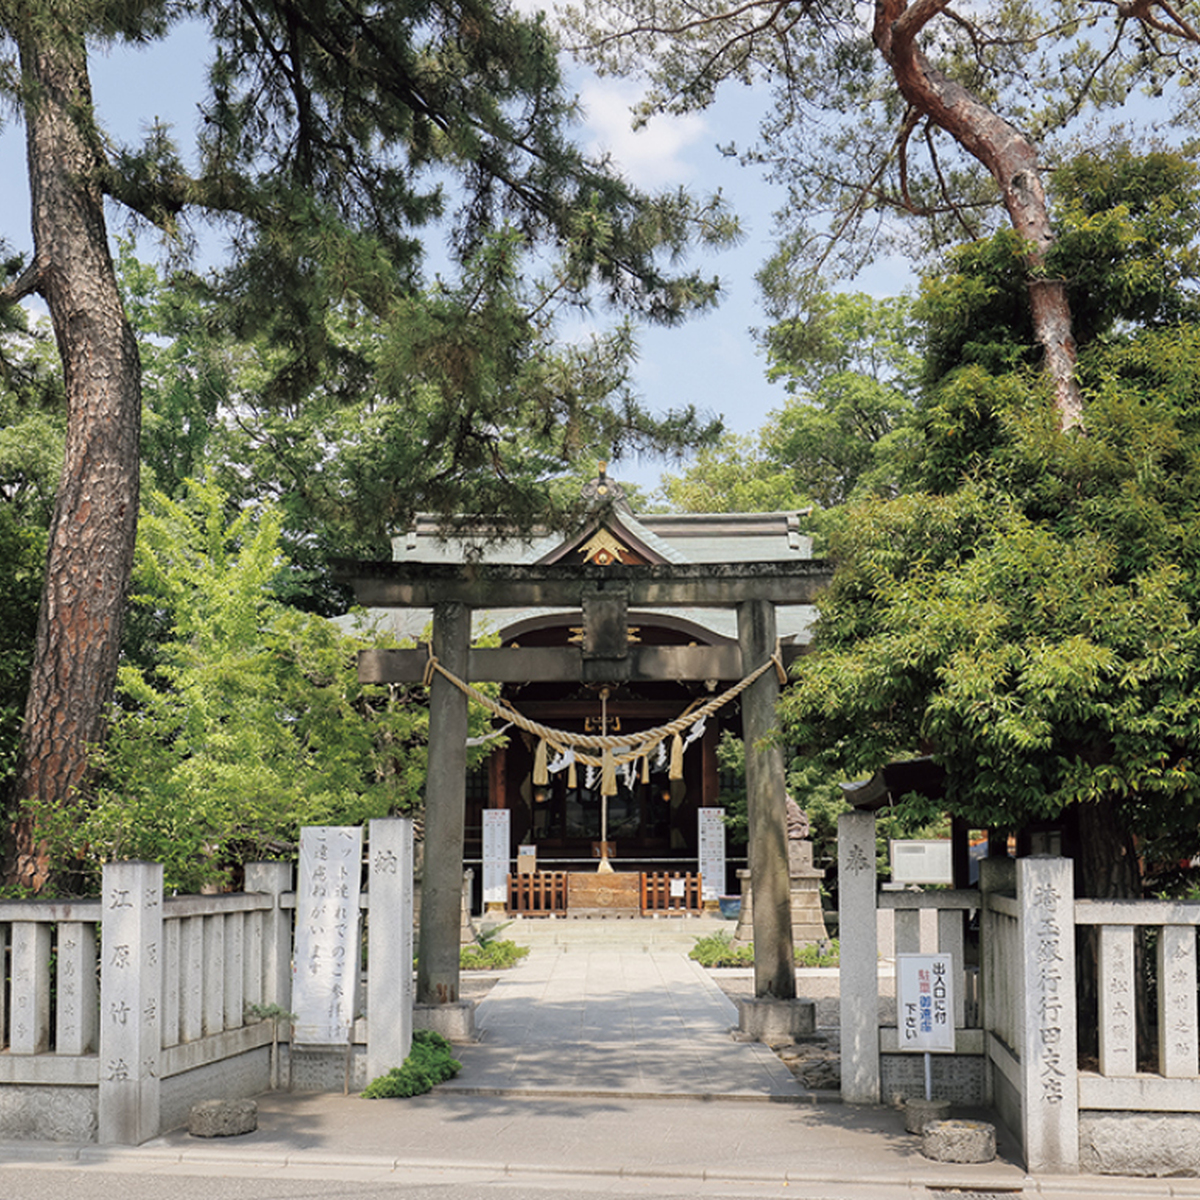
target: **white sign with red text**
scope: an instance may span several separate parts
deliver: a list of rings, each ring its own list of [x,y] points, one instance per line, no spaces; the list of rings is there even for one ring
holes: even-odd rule
[[[952,959],[950,954],[901,954],[896,956],[896,988],[900,1051],[935,1052],[953,1052],[955,1048]]]

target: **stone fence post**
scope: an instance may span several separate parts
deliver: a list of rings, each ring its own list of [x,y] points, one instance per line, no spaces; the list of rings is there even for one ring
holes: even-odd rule
[[[413,821],[408,817],[372,820],[369,825],[367,1020],[367,1077],[371,1080],[402,1064],[411,1049],[413,1018]]]
[[[855,810],[838,817],[838,877],[840,964],[841,1085],[843,1103],[876,1105],[880,1100],[880,1068],[878,994],[878,939],[876,909],[876,877],[875,814]]]
[[[1020,1067],[1023,1098],[1021,1132],[1027,1169],[1034,1173],[1075,1174],[1079,1169],[1078,1091],[1073,862],[1063,858],[1035,856],[1017,860],[1017,898],[1020,910],[1023,984],[1017,995],[1022,1006]]]
[[[160,1086],[163,912],[162,899],[163,867],[159,864],[133,861],[106,864],[102,876],[102,947],[100,989],[98,1136],[99,1143],[137,1145],[160,1134]]]
[[[263,914],[263,971],[262,1002],[264,1006],[277,1005],[286,1012],[291,1010],[291,973],[293,914],[281,907],[280,896],[292,890],[292,864],[285,862],[262,862],[246,864],[244,886],[246,893],[269,893],[274,899],[274,906]]]

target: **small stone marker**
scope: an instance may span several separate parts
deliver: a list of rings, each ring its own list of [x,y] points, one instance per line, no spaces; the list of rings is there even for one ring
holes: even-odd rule
[[[923,1134],[927,1125],[932,1122],[945,1120],[949,1117],[950,1101],[942,1099],[934,1100],[926,1100],[922,1098],[909,1098],[904,1105],[906,1131],[918,1135]]]
[[[252,1099],[220,1100],[216,1099],[197,1103],[190,1111],[188,1129],[190,1135],[198,1137],[222,1137],[239,1135],[255,1131],[257,1127],[257,1102]]]
[[[962,1163],[983,1163],[992,1161],[996,1155],[996,1138],[994,1125],[984,1122],[955,1119],[929,1122],[925,1127],[922,1136],[922,1155],[937,1162]]]

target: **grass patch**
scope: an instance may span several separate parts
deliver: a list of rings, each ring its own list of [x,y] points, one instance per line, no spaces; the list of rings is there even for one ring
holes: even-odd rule
[[[452,1057],[450,1041],[432,1030],[418,1030],[413,1033],[411,1050],[404,1063],[372,1081],[362,1093],[362,1098],[405,1098],[429,1092],[437,1084],[454,1077],[461,1069],[461,1063]]]
[[[697,939],[696,944],[689,953],[689,957],[707,968],[732,967],[752,967],[754,962],[752,945],[733,945],[731,933],[720,931]],[[835,938],[833,942],[799,947],[795,953],[796,965],[804,967],[829,967],[838,966],[840,962],[839,943]]]

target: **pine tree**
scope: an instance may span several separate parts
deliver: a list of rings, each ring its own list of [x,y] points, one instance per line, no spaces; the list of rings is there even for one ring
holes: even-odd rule
[[[572,108],[561,87],[552,43],[542,25],[489,0],[382,0],[213,0],[171,5],[155,0],[0,0],[0,37],[10,57],[0,85],[22,114],[26,132],[34,248],[32,258],[0,293],[0,303],[13,304],[36,292],[47,304],[61,356],[68,418],[65,460],[52,524],[18,779],[10,879],[39,889],[47,880],[24,801],[69,806],[87,783],[87,747],[101,740],[117,664],[139,504],[140,369],[137,342],[121,302],[103,209],[107,197],[184,246],[191,220],[216,221],[228,232],[234,249],[229,267],[213,283],[223,316],[240,336],[265,338],[278,351],[277,368],[264,386],[278,396],[297,396],[346,366],[325,318],[331,306],[351,305],[387,320],[417,283],[421,227],[442,213],[447,175],[461,186],[461,207],[451,222],[457,250],[466,258],[505,222],[529,239],[556,245],[563,257],[563,285],[581,300],[591,287],[651,320],[671,320],[714,297],[715,282],[664,273],[656,259],[694,236],[720,238],[729,231],[720,213],[675,196],[654,204],[581,155],[566,137]],[[113,146],[93,105],[88,73],[89,49],[114,41],[145,42],[163,37],[185,16],[207,21],[214,50],[195,172],[189,172],[168,131],[155,124],[138,147]]]

